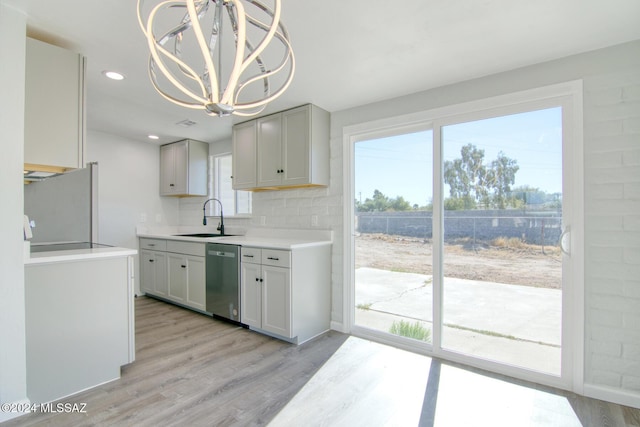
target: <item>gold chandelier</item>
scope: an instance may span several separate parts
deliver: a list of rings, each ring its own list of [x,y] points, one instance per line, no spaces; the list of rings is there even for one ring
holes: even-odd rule
[[[280,96],[290,86],[295,70],[295,61],[288,34],[280,20],[281,10],[281,0],[273,0],[273,9],[257,0],[153,0],[153,6],[145,7],[145,0],[138,0],[138,22],[146,37],[149,50],[149,75],[154,88],[167,100],[184,107],[204,110],[208,115],[225,116],[231,115],[248,116],[261,112],[269,102]],[[223,36],[223,26],[229,26],[231,38]],[[274,63],[275,67],[269,68],[267,63]]]

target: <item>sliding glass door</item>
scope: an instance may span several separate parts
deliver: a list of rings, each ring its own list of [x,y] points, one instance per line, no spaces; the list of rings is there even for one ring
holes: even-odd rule
[[[428,130],[357,141],[354,149],[355,195],[354,205],[355,217],[355,326],[374,331],[421,342],[432,342],[432,283],[433,279],[432,258],[432,131]]]
[[[566,386],[573,377],[581,375],[583,341],[582,292],[579,281],[582,268],[582,149],[578,142],[580,101],[578,85],[568,84],[557,89],[564,93],[549,95],[557,88],[528,93],[505,97],[504,105],[496,99],[428,113],[383,122],[378,129],[375,124],[344,131],[350,142],[348,155],[351,180],[345,192],[351,195],[347,247],[352,260],[349,326],[354,334],[514,376],[558,386]]]
[[[562,227],[562,108],[556,107],[442,126],[444,234],[443,239],[442,348],[472,356],[559,376],[561,367],[562,299],[562,255],[559,243]]]

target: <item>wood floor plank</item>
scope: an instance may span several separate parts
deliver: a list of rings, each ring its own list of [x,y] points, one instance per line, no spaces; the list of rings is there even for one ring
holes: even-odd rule
[[[442,362],[442,375],[430,371],[436,363],[429,358],[334,332],[327,333],[301,346],[296,346],[150,298],[136,298],[136,361],[122,368],[120,379],[61,400],[68,403],[87,403],[87,414],[52,414],[34,413],[3,423],[1,427],[22,426],[203,426],[325,425],[333,427],[341,425],[445,425],[437,422],[473,409],[473,402],[455,398],[462,388],[468,389],[476,380],[463,373],[456,374],[464,379],[464,384],[449,383],[452,373],[466,368]],[[559,396],[564,398],[583,426],[640,426],[640,411],[544,387],[470,370],[467,375],[479,375],[479,384],[486,384],[486,378],[522,385],[525,397],[541,390],[546,398],[536,398],[538,412],[545,416],[532,419],[528,425],[549,425],[548,420],[564,420],[554,416],[555,407],[539,408]],[[496,397],[508,402],[509,395]],[[479,390],[476,395],[483,396],[487,390]],[[412,418],[402,417],[413,410]],[[487,425],[480,420],[474,425]],[[447,415],[448,405],[454,409]]]

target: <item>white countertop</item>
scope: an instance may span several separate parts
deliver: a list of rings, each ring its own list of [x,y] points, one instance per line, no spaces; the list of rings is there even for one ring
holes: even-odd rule
[[[90,259],[122,257],[137,254],[137,250],[118,247],[109,247],[105,248],[82,249],[72,250],[67,250],[31,253],[30,257],[24,259],[24,266],[49,263],[76,261]]]
[[[138,230],[137,237],[195,242],[232,244],[236,245],[254,247],[289,250],[299,248],[332,244],[332,231],[298,230],[293,230],[261,229],[255,230],[249,229],[245,235],[201,238],[197,237],[182,236],[178,234],[194,233],[191,231],[184,232],[176,230]]]

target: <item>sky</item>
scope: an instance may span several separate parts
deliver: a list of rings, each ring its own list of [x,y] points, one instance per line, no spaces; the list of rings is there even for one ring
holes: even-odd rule
[[[519,167],[513,187],[528,185],[549,193],[562,193],[562,128],[561,107],[553,108],[452,125],[443,127],[443,161],[460,158],[460,147],[470,143],[485,151],[484,163],[489,164],[501,151],[509,158],[516,159]],[[390,198],[401,196],[412,204],[425,205],[431,201],[433,193],[432,166],[433,153],[432,130],[410,134],[358,142],[355,146],[355,197],[363,202],[377,189]],[[449,197],[449,188],[445,185],[444,197]]]

